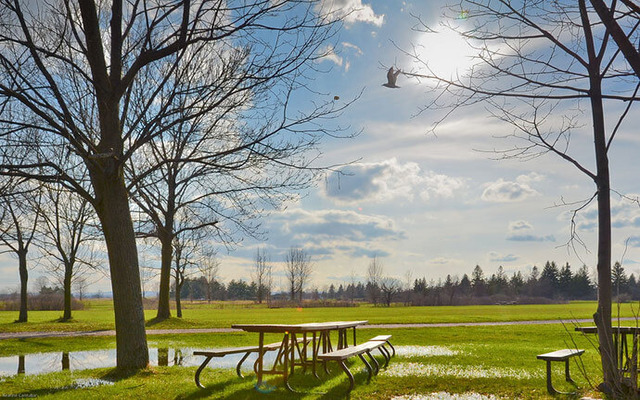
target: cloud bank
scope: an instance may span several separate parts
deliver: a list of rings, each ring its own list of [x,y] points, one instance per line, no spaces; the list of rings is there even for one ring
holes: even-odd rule
[[[324,191],[324,196],[338,203],[372,202],[382,203],[397,199],[415,200],[413,199],[427,200],[433,197],[451,197],[460,189],[465,188],[465,180],[429,171],[423,171],[417,163],[412,162],[401,164],[395,158],[376,163],[361,163],[345,167],[342,171],[334,173],[328,177]]]

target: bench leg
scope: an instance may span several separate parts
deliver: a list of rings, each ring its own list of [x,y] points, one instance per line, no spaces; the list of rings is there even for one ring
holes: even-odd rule
[[[367,382],[370,382],[371,379],[373,374],[373,368],[362,354],[358,354],[359,357],[365,365],[367,369],[368,375]]]
[[[366,353],[372,361],[372,363],[374,366],[374,374],[377,375],[379,371],[380,367],[379,363],[378,362],[371,353],[372,352],[368,351]]]
[[[241,366],[246,359],[247,359],[251,352],[246,352],[246,353],[241,359],[238,363],[236,367],[236,371],[237,375],[241,378],[245,378],[244,377],[241,372]]]
[[[391,356],[387,349],[383,346],[382,345],[379,349],[385,360],[384,368],[387,368]]]
[[[548,393],[553,395],[558,394],[563,394],[568,395],[575,394],[575,392],[562,392],[555,389],[552,384],[551,360],[546,360],[546,365],[547,389]],[[569,358],[565,362],[565,376],[567,381],[575,385],[575,382],[571,378],[569,372]]]
[[[547,385],[547,389],[548,393],[553,395],[558,393],[555,389],[552,384],[552,376],[551,361],[547,360],[546,363],[546,371]]]
[[[392,356],[395,356],[396,354],[395,348],[393,346],[390,342],[391,341],[386,341],[387,344],[391,347],[392,351]]]
[[[204,389],[205,388],[200,382],[200,375],[202,371],[206,366],[208,364],[212,357],[208,356],[200,366],[196,372],[195,377],[195,382],[198,388]]]
[[[345,361],[339,361],[339,363],[342,368],[349,378],[350,384],[349,388],[346,393],[348,395],[353,389],[355,385],[355,381],[353,376],[348,367],[346,366]]]
[[[565,360],[565,373],[566,381],[571,383],[574,384],[575,384],[570,375],[569,364],[569,359]]]

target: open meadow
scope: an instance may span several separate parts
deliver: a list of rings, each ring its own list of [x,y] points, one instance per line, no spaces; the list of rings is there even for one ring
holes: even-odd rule
[[[462,394],[471,399],[551,399],[546,391],[544,362],[536,359],[535,355],[563,348],[581,348],[586,350],[579,363],[571,362],[572,375],[578,386],[580,395],[596,394],[592,387],[599,382],[601,372],[594,338],[573,331],[575,319],[588,319],[596,306],[592,301],[555,305],[512,305],[445,307],[373,307],[273,309],[245,304],[186,304],[183,319],[174,318],[157,324],[152,321],[154,311],[148,311],[148,342],[152,351],[171,359],[158,366],[158,356],[147,370],[133,374],[117,373],[110,367],[82,369],[78,368],[38,374],[30,373],[28,364],[25,374],[4,373],[0,380],[0,397],[30,397],[63,399],[94,398],[197,399],[341,399],[348,385],[346,377],[336,364],[330,364],[330,375],[321,373],[318,380],[310,374],[296,373],[291,380],[292,386],[302,393],[292,393],[285,390],[279,378],[269,378],[270,389],[258,392],[254,389],[255,375],[250,369],[251,362],[245,363],[245,379],[238,378],[233,367],[206,368],[201,377],[206,389],[198,389],[193,382],[199,359],[191,355],[194,350],[257,344],[257,334],[238,332],[152,334],[154,329],[229,328],[232,323],[296,323],[319,321],[366,319],[372,324],[460,323],[563,320],[565,323],[478,326],[358,328],[358,339],[363,341],[378,334],[393,334],[392,341],[398,352],[389,365],[367,384],[365,368],[356,357],[350,364],[357,383],[351,394],[351,399],[434,399],[447,398],[444,393]],[[93,331],[113,328],[111,302],[104,300],[91,302],[87,309],[74,312],[74,322],[57,323],[60,312],[30,312],[30,323],[14,324],[15,312],[0,312],[0,332],[39,331]],[[115,338],[111,336],[57,338],[4,339],[0,341],[0,359],[9,360],[13,357],[52,353],[57,366],[64,351],[74,360],[74,352],[115,349]],[[574,390],[564,379],[562,363],[555,363],[554,382],[560,390]],[[631,304],[623,304],[620,310],[621,317],[632,317],[636,312]],[[266,341],[281,340],[277,335],[267,335]]]

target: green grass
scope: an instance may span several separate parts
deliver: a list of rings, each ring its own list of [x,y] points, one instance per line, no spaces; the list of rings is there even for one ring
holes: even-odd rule
[[[547,399],[543,362],[536,359],[536,354],[576,345],[588,350],[582,358],[589,376],[597,383],[599,372],[596,352],[586,337],[564,328],[559,324],[543,325],[522,325],[491,327],[419,328],[389,330],[363,329],[358,332],[360,340],[387,332],[393,334],[393,342],[399,350],[404,346],[441,346],[458,353],[453,356],[396,356],[391,362],[388,372],[406,366],[426,365],[438,372],[427,375],[388,376],[384,371],[368,384],[359,360],[351,365],[357,380],[351,399],[388,399],[394,396],[418,393],[425,394],[442,391],[453,393],[470,391],[499,396],[505,399]],[[341,397],[347,386],[347,379],[336,364],[329,376],[321,374],[322,379],[317,380],[308,374],[296,374],[292,380],[293,386],[303,391],[327,394],[292,394],[284,390],[278,378],[270,378],[269,383],[276,387],[272,393],[265,394],[254,391],[255,375],[249,372],[244,380],[237,377],[232,369],[220,370],[206,369],[201,378],[207,389],[199,390],[192,381],[196,367],[155,367],[130,375],[116,375],[109,369],[58,372],[34,376],[29,375],[6,377],[0,383],[0,396],[33,396],[60,399],[97,398],[194,399],[207,398],[228,399],[332,399]],[[34,351],[69,351],[115,347],[114,337],[80,338],[52,338],[21,340],[10,339],[2,342],[2,356],[18,350],[21,354]],[[222,334],[158,335],[150,338],[150,346],[174,348],[205,348],[256,343],[256,335],[248,333],[224,333]],[[114,380],[114,385],[71,390],[74,380],[88,378]],[[583,393],[590,391],[588,382],[573,363],[572,372]],[[452,371],[489,371],[492,376],[451,376]],[[560,389],[572,388],[562,382],[562,365],[557,365],[554,377]]]
[[[374,307],[370,305],[363,305],[355,307],[315,308],[296,309],[292,308],[270,309],[264,306],[228,303],[216,303],[212,304],[187,302],[184,306],[182,319],[173,318],[157,323],[153,320],[156,310],[145,310],[148,329],[221,328],[228,328],[234,323],[273,323],[273,321],[285,321],[293,323],[338,320],[368,320],[370,324],[387,324],[512,321],[533,320],[561,320],[570,321],[576,319],[590,318],[597,307],[595,302],[573,302],[565,304],[539,305],[444,306],[440,307]],[[0,312],[0,332],[41,331],[82,331],[114,329],[112,303],[108,300],[92,300],[86,310],[73,311],[73,320],[69,322],[57,322],[61,316],[61,311],[29,311],[29,323],[14,323],[19,313],[6,311]],[[621,305],[620,316],[625,317],[633,317],[637,312],[637,305],[630,303]]]

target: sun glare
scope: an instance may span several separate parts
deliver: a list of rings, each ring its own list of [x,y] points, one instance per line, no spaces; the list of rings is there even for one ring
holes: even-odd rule
[[[478,54],[477,49],[474,49],[457,33],[447,29],[443,29],[436,33],[422,33],[415,40],[415,48],[420,61],[416,68],[424,69],[424,63],[426,63],[435,75],[440,77],[447,78],[457,75],[463,75],[468,72],[471,67],[475,62],[473,57]]]

